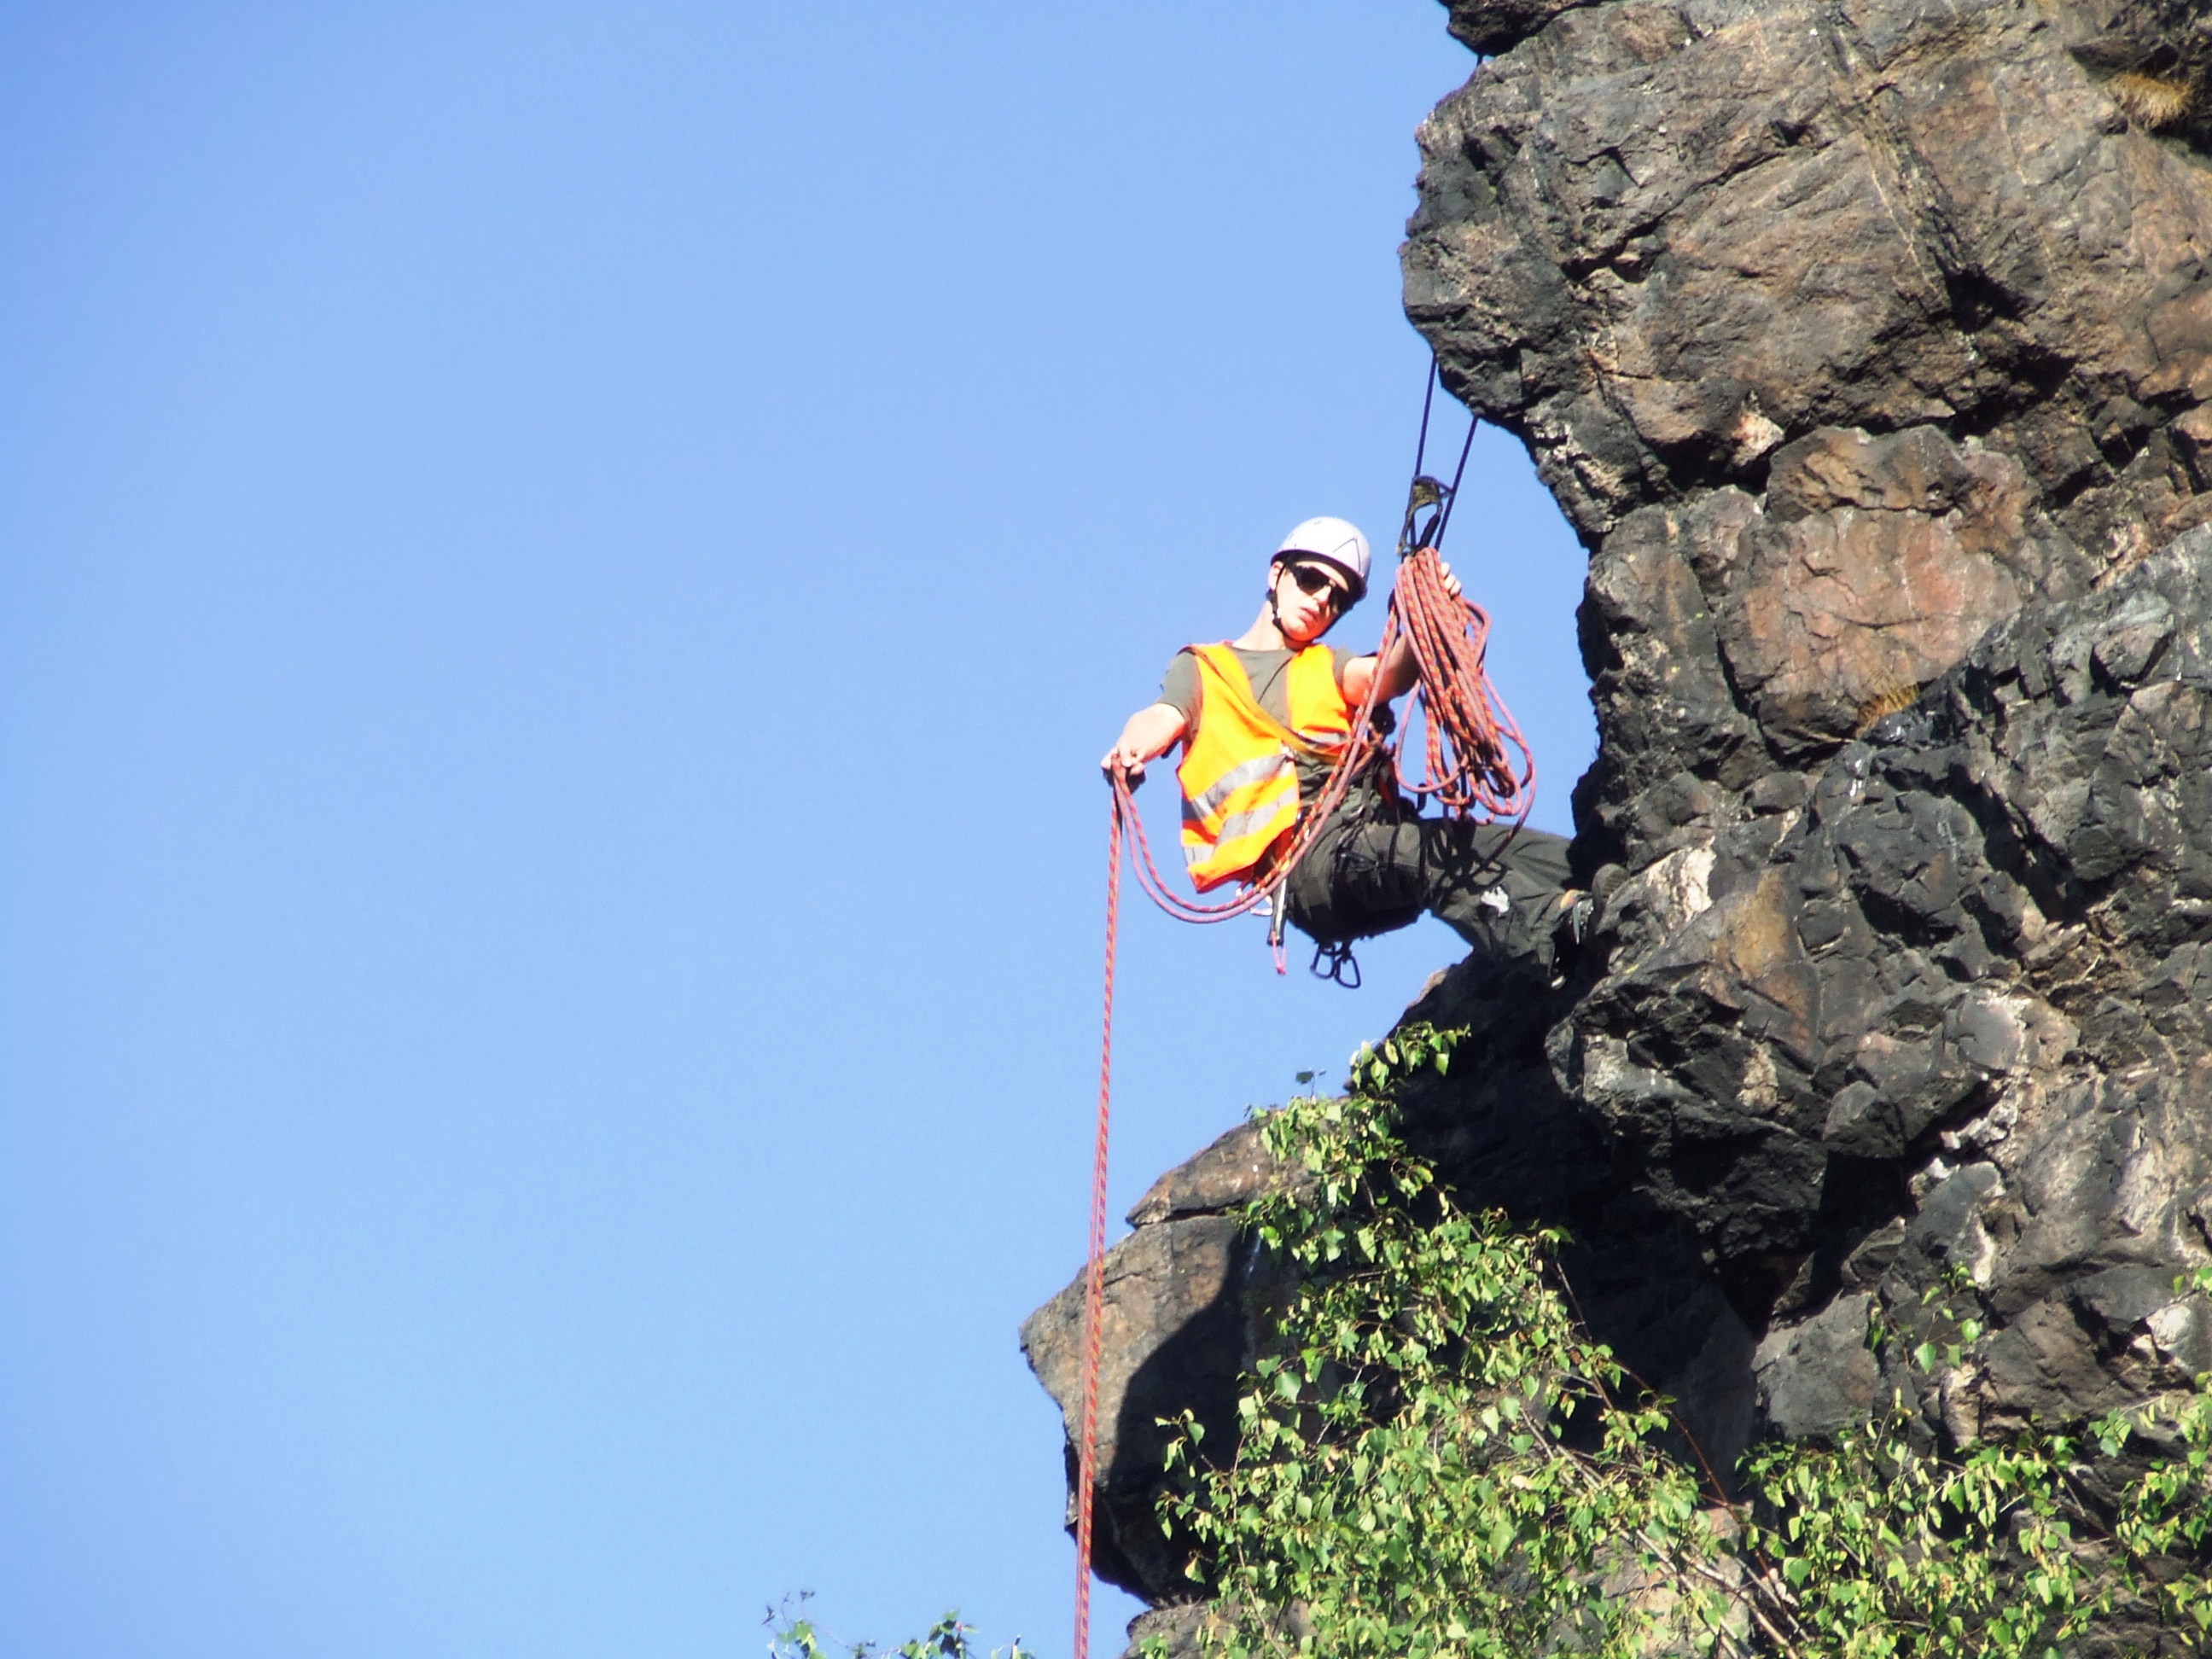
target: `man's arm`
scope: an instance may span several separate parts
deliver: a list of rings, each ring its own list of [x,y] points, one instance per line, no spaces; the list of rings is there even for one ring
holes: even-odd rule
[[[1364,702],[1379,666],[1382,682],[1379,702],[1389,703],[1412,688],[1418,678],[1418,665],[1408,639],[1402,632],[1394,641],[1387,659],[1370,655],[1354,659],[1344,665],[1343,688],[1346,699],[1356,708]],[[1461,596],[1462,587],[1458,580],[1446,565],[1442,566],[1445,588],[1455,600]]]
[[[1132,788],[1142,782],[1146,763],[1162,754],[1183,738],[1188,723],[1182,711],[1170,704],[1158,702],[1131,715],[1119,738],[1102,760],[1102,767],[1109,775],[1118,769],[1126,775]]]

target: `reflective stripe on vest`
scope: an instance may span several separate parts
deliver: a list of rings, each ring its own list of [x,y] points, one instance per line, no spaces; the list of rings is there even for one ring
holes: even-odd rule
[[[1285,672],[1291,723],[1287,728],[1261,708],[1242,664],[1229,645],[1190,647],[1199,668],[1200,700],[1196,729],[1188,733],[1178,775],[1183,793],[1182,840],[1187,869],[1194,887],[1201,892],[1231,880],[1247,878],[1288,841],[1300,811],[1295,756],[1325,757],[1349,738],[1352,712],[1337,684],[1333,653],[1326,646],[1310,645],[1291,658]]]

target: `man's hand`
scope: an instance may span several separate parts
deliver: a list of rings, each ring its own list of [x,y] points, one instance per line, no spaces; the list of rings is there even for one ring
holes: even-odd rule
[[[1346,694],[1356,704],[1364,700],[1370,683],[1367,676],[1379,672],[1382,677],[1381,700],[1388,703],[1411,689],[1419,678],[1419,668],[1409,636],[1401,633],[1394,642],[1389,659],[1378,662],[1374,657],[1361,659],[1347,665],[1344,680]],[[1444,589],[1455,601],[1463,599],[1462,583],[1438,555],[1437,568]]]
[[[1157,702],[1131,716],[1118,740],[1102,759],[1101,766],[1109,781],[1119,774],[1133,790],[1141,784],[1148,762],[1162,754],[1184,736],[1187,721],[1181,711],[1171,705]]]
[[[1125,741],[1117,743],[1102,760],[1101,766],[1110,780],[1118,772],[1125,780],[1133,791],[1140,786],[1145,777],[1147,757],[1136,750],[1133,746]]]

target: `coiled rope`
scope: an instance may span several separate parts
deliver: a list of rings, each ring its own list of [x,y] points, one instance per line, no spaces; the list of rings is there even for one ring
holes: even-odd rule
[[[1431,359],[1412,487],[1399,541],[1400,564],[1370,685],[1322,792],[1300,817],[1286,849],[1254,881],[1227,900],[1207,903],[1172,891],[1157,869],[1127,775],[1111,773],[1103,1032],[1085,1285],[1076,1510],[1077,1572],[1073,1659],[1088,1659],[1097,1474],[1097,1421],[1102,1356],[1113,1019],[1121,878],[1125,835],[1140,887],[1161,909],[1178,920],[1203,925],[1227,921],[1273,902],[1279,939],[1281,889],[1316,843],[1353,784],[1378,754],[1388,753],[1402,791],[1438,803],[1445,817],[1520,824],[1534,804],[1537,775],[1534,755],[1486,671],[1488,613],[1448,587],[1438,548],[1447,531],[1475,432],[1472,422],[1449,487],[1422,471],[1438,371]],[[1423,732],[1421,775],[1406,775],[1404,732],[1391,744],[1375,729],[1384,662],[1402,635],[1419,671],[1405,731],[1418,719]]]

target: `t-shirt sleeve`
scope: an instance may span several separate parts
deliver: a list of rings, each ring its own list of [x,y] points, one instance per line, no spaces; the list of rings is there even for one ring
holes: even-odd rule
[[[1188,723],[1195,721],[1200,700],[1199,671],[1196,659],[1187,647],[1171,659],[1164,676],[1158,701],[1177,709]]]

